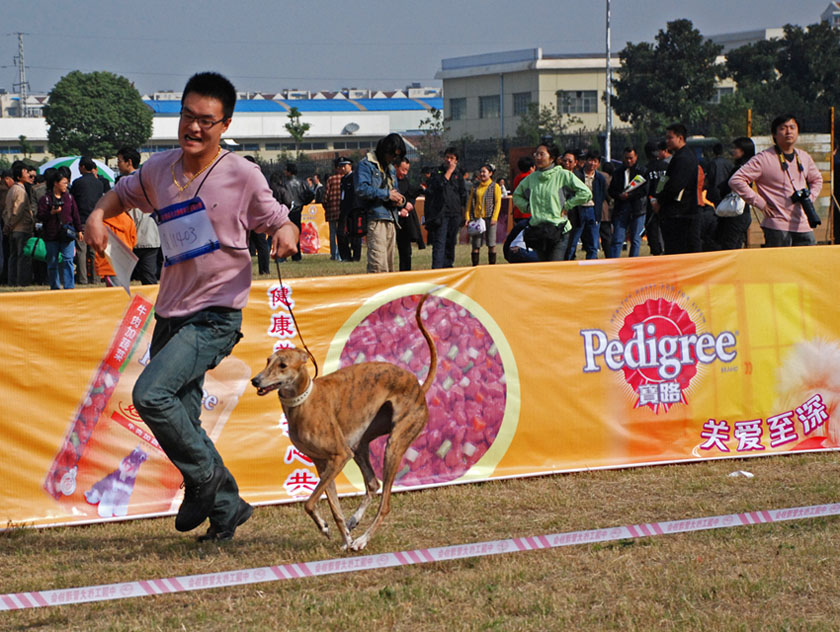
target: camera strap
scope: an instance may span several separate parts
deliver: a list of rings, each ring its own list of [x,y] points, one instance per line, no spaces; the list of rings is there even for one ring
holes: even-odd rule
[[[786,173],[795,193],[798,190],[791,176],[789,166],[785,157],[780,148],[776,144],[775,148],[780,164],[782,171]],[[797,151],[794,148],[794,154],[798,169],[803,176],[805,184],[805,188],[810,189],[810,186],[804,174],[804,168],[801,162]]]

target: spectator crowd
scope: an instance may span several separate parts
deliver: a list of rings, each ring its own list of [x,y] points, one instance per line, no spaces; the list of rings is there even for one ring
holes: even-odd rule
[[[823,186],[820,173],[809,153],[796,147],[800,127],[794,114],[784,114],[770,124],[774,146],[757,154],[751,138],[734,138],[728,152],[717,142],[706,156],[687,143],[688,131],[679,122],[667,127],[664,138],[647,142],[643,148],[625,146],[618,161],[604,161],[598,149],[558,148],[549,137],[542,140],[531,155],[519,159],[508,191],[504,177],[496,179],[496,166],[486,161],[474,175],[462,169],[456,147],[445,149],[440,166],[421,168],[419,181],[412,185],[405,141],[397,134],[388,134],[356,165],[349,157],[335,157],[333,173],[300,178],[295,162],[267,178],[273,197],[290,209],[290,220],[301,230],[301,210],[309,203],[323,204],[328,229],[331,261],[360,261],[364,242],[369,273],[412,270],[412,249],[432,248],[432,268],[453,267],[458,239],[469,242],[472,266],[479,265],[482,248],[486,248],[486,263],[496,264],[498,245],[508,262],[550,261],[641,256],[644,240],[651,256],[745,248],[753,218],[760,222],[766,247],[816,244],[813,229],[821,222],[812,207]],[[72,181],[67,166],[40,172],[20,160],[0,175],[0,220],[3,230],[0,282],[13,286],[49,285],[52,290],[90,284],[114,284],[114,270],[84,244],[84,225],[96,203],[111,186],[87,155],[78,162],[81,176]],[[150,215],[133,208],[125,216],[108,220],[108,227],[139,256],[134,278],[146,285],[160,281],[162,258],[157,225]],[[260,274],[269,274],[270,237],[251,231],[248,244]],[[140,168],[140,154],[127,146],[117,153],[118,177],[131,177]],[[499,227],[503,198],[512,195],[510,224]]]

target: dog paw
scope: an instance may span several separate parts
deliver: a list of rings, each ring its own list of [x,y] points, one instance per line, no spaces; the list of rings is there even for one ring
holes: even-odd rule
[[[358,538],[351,543],[349,547],[351,551],[359,551],[363,550],[366,546],[368,542],[368,537],[365,535]]]
[[[320,529],[322,534],[328,539],[332,538],[331,537],[331,533],[330,530],[328,526],[325,526]]]

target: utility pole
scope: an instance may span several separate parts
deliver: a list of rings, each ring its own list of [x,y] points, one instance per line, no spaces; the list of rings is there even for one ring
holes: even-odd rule
[[[14,59],[15,63],[18,67],[18,82],[13,85],[13,89],[17,91],[19,95],[18,117],[24,117],[27,115],[26,106],[28,99],[29,84],[26,79],[26,75],[24,58],[23,33],[17,31],[18,43],[18,54]]]
[[[606,152],[606,161],[610,163],[611,157],[611,141],[612,121],[611,98],[612,69],[611,68],[611,49],[610,0],[606,0],[606,90],[605,94],[606,116]]]

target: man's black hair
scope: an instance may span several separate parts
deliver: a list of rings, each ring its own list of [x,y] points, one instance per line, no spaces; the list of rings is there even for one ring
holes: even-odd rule
[[[586,153],[585,158],[586,159],[598,160],[599,162],[601,159],[601,154],[599,150],[595,149],[591,149]]]
[[[525,173],[529,171],[534,166],[534,162],[532,157],[528,156],[524,156],[518,159],[517,166],[520,173]]]
[[[445,149],[443,153],[444,156],[449,155],[453,155],[458,160],[460,159],[458,151],[456,147],[452,146],[450,146]]]
[[[712,152],[714,156],[721,156],[723,153],[723,145],[720,143],[715,143],[712,148]]]
[[[298,171],[296,163],[292,162],[290,162],[285,165],[285,171],[286,171],[293,176],[297,175]]]
[[[84,169],[89,172],[94,172],[97,170],[96,165],[92,158],[88,156],[82,156],[79,161],[79,167]]]
[[[215,72],[202,72],[194,75],[189,79],[183,91],[181,103],[183,105],[185,99],[189,93],[195,93],[204,97],[209,97],[217,99],[222,103],[223,111],[223,115],[225,119],[231,118],[233,114],[237,97],[236,91],[233,85],[227,78],[220,74]]]
[[[28,172],[29,168],[23,161],[17,160],[12,165],[12,176],[15,181],[19,181],[24,171]]]
[[[675,123],[666,127],[666,131],[671,131],[675,135],[681,137],[686,140],[687,136],[687,130],[684,124],[679,123]]]
[[[140,157],[140,153],[134,148],[125,146],[118,150],[117,155],[122,157],[124,161],[130,162],[136,170],[140,165],[141,160]]]
[[[638,153],[635,148],[636,147],[631,146],[627,146],[623,149],[623,153],[625,154],[633,152],[634,153]]]
[[[784,114],[773,119],[770,126],[771,132],[771,136],[775,136],[776,133],[779,127],[791,120],[795,122],[798,128],[800,127],[799,122],[795,115],[791,114]]]

